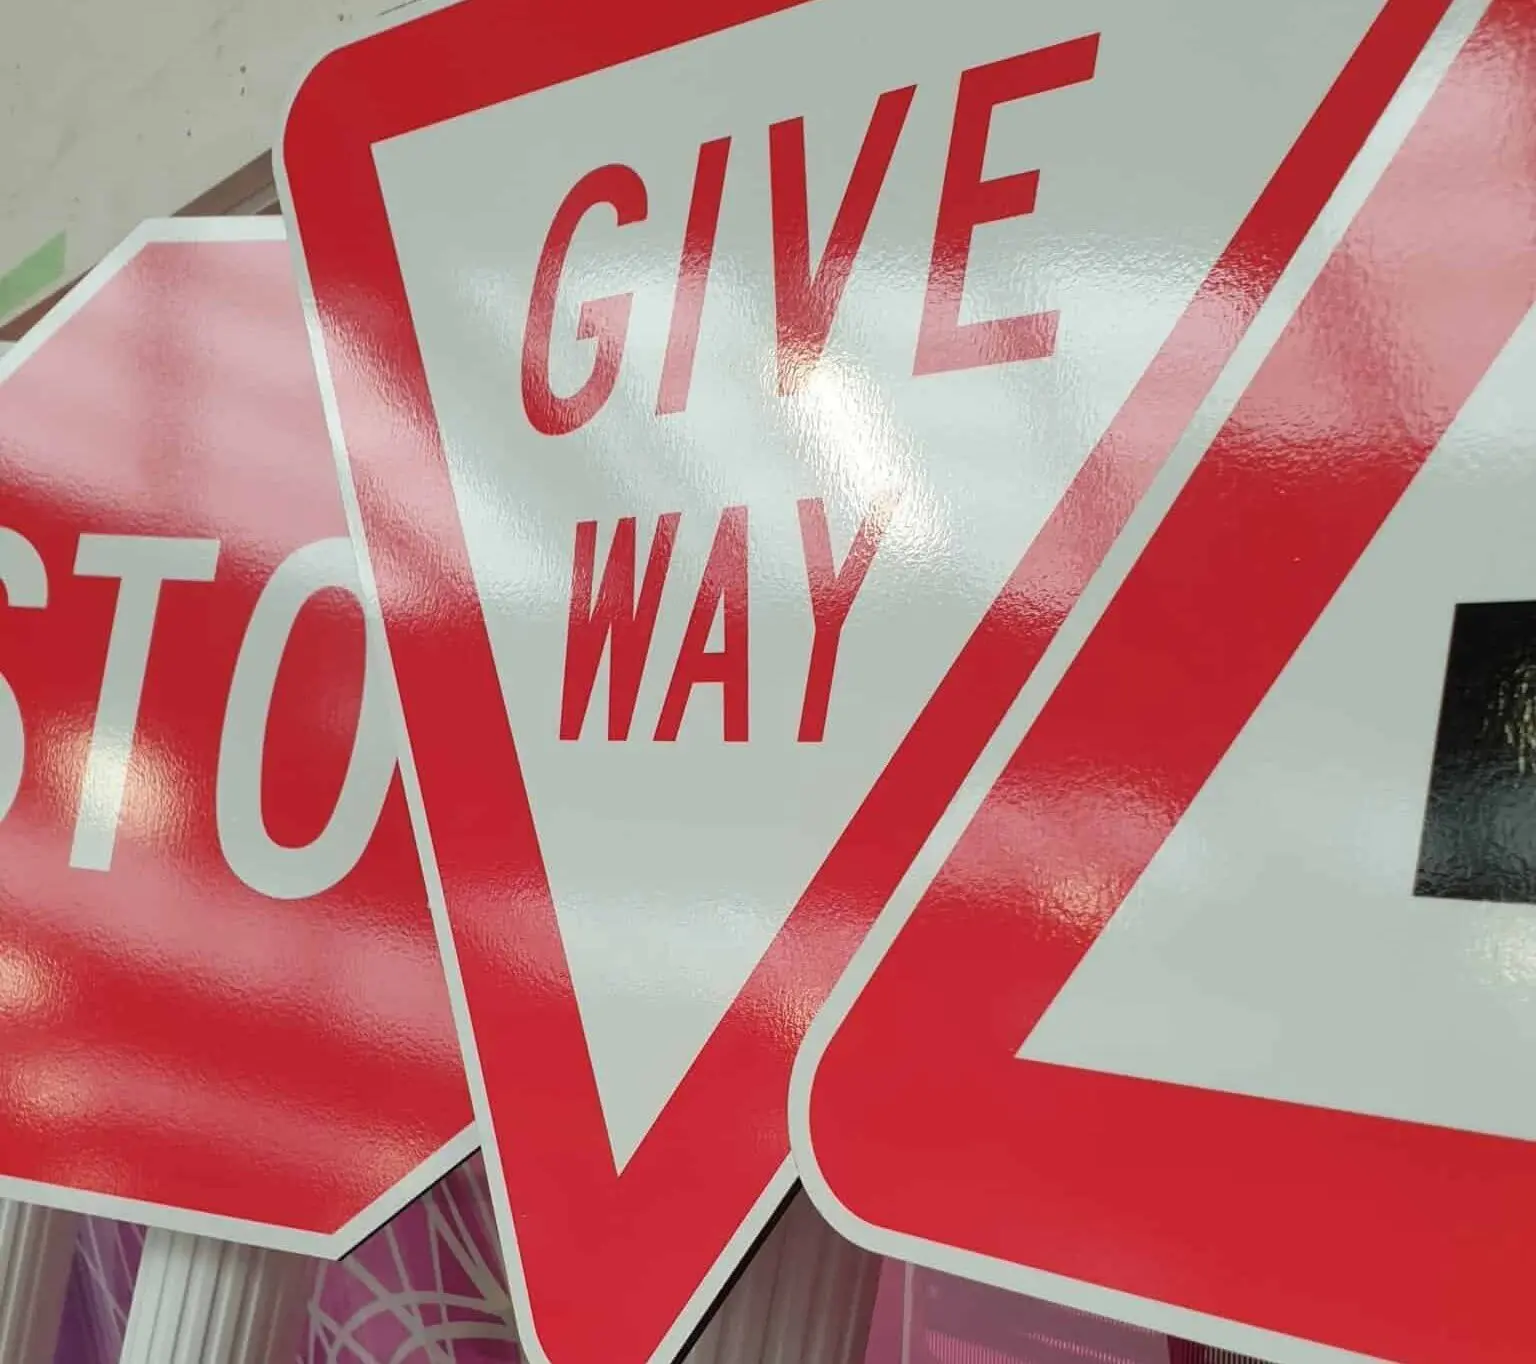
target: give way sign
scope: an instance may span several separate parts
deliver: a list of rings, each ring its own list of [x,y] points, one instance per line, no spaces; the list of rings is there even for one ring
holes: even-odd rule
[[[397,768],[387,665],[369,648],[321,404],[280,222],[149,223],[98,267],[0,365],[0,1194],[326,1257],[342,1255],[473,1149],[472,1116]]]
[[[679,1351],[792,1184],[786,1106],[790,1067],[808,1023],[957,791],[1062,620],[1446,10],[1444,0],[1317,0],[1298,9],[1252,0],[960,0],[891,17],[879,0],[539,4],[468,0],[357,40],[322,60],[296,94],[282,138],[280,188],[299,239],[323,383],[403,702],[406,781],[448,965],[526,1346],[553,1364],[642,1364]]]
[[[1281,1361],[1352,1358],[1509,1364],[1532,1357],[1528,1267],[1536,1250],[1536,1097],[1528,1080],[1536,1029],[1536,789],[1532,786],[1536,663],[1536,314],[1536,5],[1499,0],[1456,7],[1113,551],[815,1026],[794,1071],[791,1126],[806,1188],[844,1233],[889,1253]]]

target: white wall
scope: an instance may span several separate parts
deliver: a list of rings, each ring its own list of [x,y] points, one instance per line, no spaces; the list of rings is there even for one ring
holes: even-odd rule
[[[391,0],[0,0],[0,277],[60,231],[67,233],[67,273],[72,277],[87,268],[144,218],[173,213],[271,146],[285,100],[308,62],[391,4]]]

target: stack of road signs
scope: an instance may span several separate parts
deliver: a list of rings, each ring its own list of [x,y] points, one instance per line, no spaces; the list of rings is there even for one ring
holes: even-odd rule
[[[467,0],[395,20],[323,58],[299,87],[281,134],[279,172],[321,400],[271,241],[216,278],[212,243],[131,251],[118,265],[149,293],[112,311],[113,270],[55,336],[6,361],[6,615],[7,911],[17,922],[17,1037],[63,1008],[83,1043],[18,1052],[13,1174],[196,1212],[230,1235],[327,1246],[462,1148],[456,1023],[525,1349],[548,1364],[665,1364],[684,1348],[798,1179],[837,1229],[867,1249],[1283,1361],[1356,1358],[1497,1364],[1531,1356],[1520,1271],[1536,1245],[1536,1120],[1521,1062],[1536,1043],[1536,613],[1536,411],[1522,377],[1536,358],[1536,0],[959,0],[896,15],[873,0],[667,0],[662,6]],[[149,317],[167,339],[136,351],[148,394],[67,388],[80,345],[120,345]],[[169,1095],[185,1185],[157,1181],[138,1137],[165,1114]],[[387,1115],[359,1100],[366,1080],[410,1074]],[[333,1186],[314,1171],[348,1143],[370,1155]],[[39,1133],[69,1121],[83,1134],[64,1170]],[[297,462],[327,436],[342,489]],[[271,1168],[290,1181],[269,1198],[231,1172]],[[267,1040],[229,1043],[231,1014]]]
[[[404,706],[408,781],[529,1343],[552,1360],[664,1358],[679,1346],[788,1185],[787,1074],[804,1029],[872,922],[879,924],[801,1061],[794,1118],[802,1174],[840,1228],[873,1247],[1288,1356],[1319,1345],[1409,1358],[1508,1356],[1528,1129],[1508,1065],[1524,1044],[1523,908],[1412,895],[1452,606],[1525,595],[1523,411],[1494,369],[1530,304],[1529,5],[1383,0],[1308,5],[963,3],[893,22],[858,1],[543,10],[472,0],[394,25],[320,62],[291,107],[281,154],[323,378]],[[974,1070],[991,1027],[1002,1071]]]
[[[1305,4],[959,3],[894,22],[868,3],[530,7],[466,0],[347,46],[317,65],[291,107],[281,155],[324,383],[404,707],[408,783],[529,1345],[553,1361],[666,1358],[684,1340],[791,1180],[785,1095],[803,1031],[873,922],[876,928],[802,1058],[793,1107],[800,1173],[845,1233],[879,1249],[1291,1358],[1317,1346],[1410,1358],[1502,1358],[1517,1349],[1522,1090],[1499,1064],[1524,1044],[1523,909],[1412,896],[1451,602],[1523,595],[1521,408],[1497,393],[1452,428],[1530,304],[1529,5],[1400,0]]]

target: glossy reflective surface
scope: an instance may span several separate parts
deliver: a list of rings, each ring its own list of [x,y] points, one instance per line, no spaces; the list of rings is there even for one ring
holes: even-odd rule
[[[1453,7],[1422,68],[1330,208],[1239,359],[1069,624],[1056,684],[1009,718],[922,879],[893,906],[815,1028],[795,1074],[791,1119],[803,1176],[820,1205],[850,1234],[954,1270],[1228,1344],[1270,1358],[1513,1361],[1530,1357],[1527,1276],[1536,1188],[1536,1114],[1527,1080],[1536,1024],[1529,907],[1463,880],[1459,898],[1414,895],[1445,686],[1464,686],[1467,604],[1522,600],[1536,584],[1532,301],[1536,301],[1536,10],[1522,0]],[[1487,802],[1465,800],[1452,812],[1466,848],[1497,842]]]
[[[973,0],[901,16],[870,2],[546,6],[471,0],[346,47],[321,63],[294,103],[283,146],[288,211],[299,228],[420,783],[419,827],[441,880],[435,910],[452,937],[512,1283],[530,1348],[557,1364],[663,1360],[679,1349],[790,1182],[785,1100],[791,1063],[811,1018],[909,867],[1224,367],[1446,8],[1442,0],[1331,0],[1294,8],[1187,0],[999,5]],[[959,975],[928,986],[944,1011]]]
[[[268,240],[144,241],[79,286],[84,304],[8,358],[0,388],[0,860],[0,1175],[83,1195],[94,1210],[336,1253],[378,1224],[379,1200],[448,1153],[471,1119],[389,731],[364,702],[365,638],[341,504],[284,241]]]

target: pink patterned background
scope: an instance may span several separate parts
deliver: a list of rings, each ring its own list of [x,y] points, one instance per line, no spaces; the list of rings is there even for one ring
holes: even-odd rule
[[[506,1295],[483,1168],[477,1157],[456,1171],[346,1259],[318,1266],[305,1347],[294,1364],[511,1364],[521,1358],[504,1314]],[[888,1260],[884,1265],[864,1364],[1254,1364],[1239,1356]],[[128,1224],[92,1219],[82,1226],[56,1364],[116,1364],[144,1231]]]

